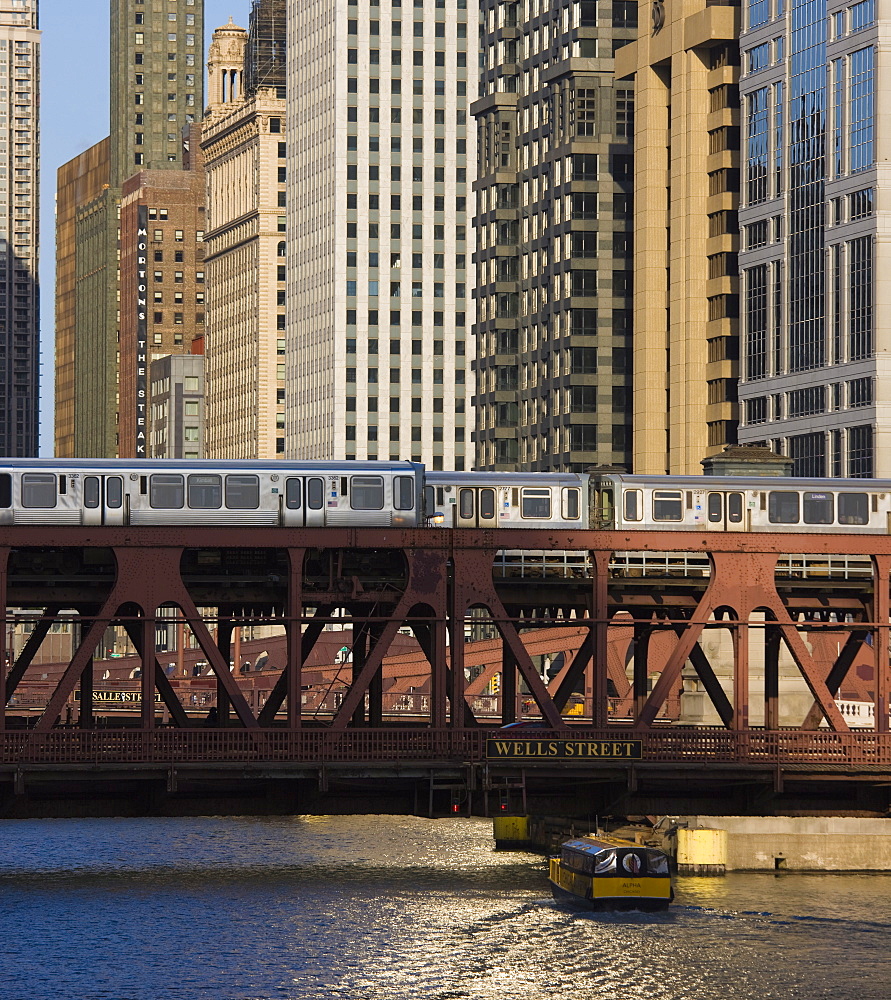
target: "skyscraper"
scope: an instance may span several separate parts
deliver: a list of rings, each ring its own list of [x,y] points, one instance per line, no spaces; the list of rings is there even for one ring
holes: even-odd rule
[[[891,476],[891,299],[887,277],[891,263],[891,241],[884,226],[891,190],[884,165],[891,140],[891,127],[879,107],[881,75],[888,57],[880,38],[890,21],[878,17],[876,1],[807,3],[802,0],[749,0],[744,9],[742,98],[744,125],[742,204],[740,210],[743,338],[740,441],[769,443],[794,459],[794,473],[811,476]]]
[[[40,32],[38,28],[38,0],[0,0],[0,181],[0,454],[7,456],[34,456],[38,451],[39,292],[38,285],[39,126]]]
[[[121,328],[119,310],[136,304],[121,301],[118,266],[121,188],[129,176],[141,170],[182,170],[182,128],[199,116],[203,105],[203,0],[180,0],[176,3],[153,0],[111,0],[111,27],[110,132],[106,159],[89,170],[90,184],[70,184],[60,191],[76,200],[60,204],[60,217],[73,227],[72,279],[57,285],[57,311],[65,325],[56,329],[60,343],[59,360],[72,371],[58,382],[56,400],[56,454],[96,457],[117,455],[119,447],[119,369]],[[74,160],[60,169],[60,179],[79,172]]]
[[[210,458],[276,459],[285,453],[285,197],[286,191],[285,0],[254,0],[248,33],[231,23],[215,30],[208,58],[208,106],[201,134],[207,173],[207,272],[210,297],[205,344],[207,380],[206,455]]]
[[[475,130],[468,126],[468,107],[477,90],[478,7],[472,0],[415,0],[414,6],[391,0],[370,7],[351,0],[309,0],[288,5],[287,316],[286,456],[306,458],[400,458],[421,460],[434,469],[470,467],[469,421],[472,302],[467,292],[473,243],[469,212],[476,161]]]
[[[737,430],[738,323],[739,301],[737,272],[739,175],[738,45],[739,15],[735,0],[696,0],[682,5],[658,1],[640,4],[642,30],[635,42],[617,51],[616,76],[634,79],[636,98],[634,200],[633,469],[640,474],[700,474],[702,459],[735,442]]]
[[[616,81],[612,70],[615,49],[635,36],[638,12],[635,0],[599,5],[591,1],[559,6],[533,0],[525,4],[484,0],[482,7],[483,94],[473,106],[479,132],[480,169],[476,219],[477,252],[476,463],[478,468],[581,471],[595,464],[630,465],[631,185],[634,84]]]

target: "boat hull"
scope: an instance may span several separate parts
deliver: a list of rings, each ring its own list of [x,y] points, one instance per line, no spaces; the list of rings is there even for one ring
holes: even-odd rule
[[[644,911],[648,912],[663,911],[668,909],[670,902],[670,898],[635,896],[581,896],[571,891],[562,888],[551,880],[549,880],[553,897],[556,902],[581,910],[592,911]]]
[[[549,880],[555,900],[579,908],[591,910],[665,910],[674,896],[670,877],[667,873],[663,876],[637,872],[628,872],[591,875],[564,865],[559,858],[550,858]]]

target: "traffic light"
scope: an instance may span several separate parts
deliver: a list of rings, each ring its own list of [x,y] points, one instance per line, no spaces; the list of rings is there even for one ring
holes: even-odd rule
[[[509,810],[509,792],[506,790],[502,790],[499,795],[499,811],[506,814]]]
[[[451,795],[451,805],[450,812],[457,815],[460,811],[461,801],[461,796],[459,790],[452,790]]]

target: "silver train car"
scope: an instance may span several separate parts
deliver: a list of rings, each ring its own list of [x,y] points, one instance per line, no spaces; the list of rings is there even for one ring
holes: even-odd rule
[[[212,461],[0,459],[0,524],[166,525],[323,527],[328,526],[379,526],[416,527],[424,524],[423,499],[424,466],[409,462],[320,462],[280,463]]]
[[[428,472],[425,476],[425,505],[431,523],[452,528],[587,528],[589,524],[589,476],[582,474],[482,472]]]
[[[645,476],[610,473],[591,475],[591,529],[771,532],[794,533],[830,532],[888,534],[891,529],[891,481],[863,479],[816,479],[759,477],[738,478],[701,476]]]

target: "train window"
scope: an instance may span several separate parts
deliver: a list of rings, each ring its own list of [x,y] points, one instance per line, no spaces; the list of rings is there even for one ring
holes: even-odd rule
[[[431,486],[425,486],[423,492],[423,508],[425,517],[432,517],[436,512],[436,488]]]
[[[637,489],[625,491],[623,496],[624,510],[624,519],[628,521],[638,521],[642,520],[642,491]]]
[[[869,524],[869,504],[868,495],[864,493],[838,493],[838,523],[843,524]]]
[[[106,504],[108,508],[113,509],[120,508],[123,504],[123,478],[115,476],[106,478]]]
[[[715,523],[723,521],[723,494],[717,493],[709,493],[707,501],[707,516],[709,522]]]
[[[578,520],[580,513],[579,490],[572,488],[563,489],[563,518],[569,520]]]
[[[184,505],[184,480],[182,475],[164,474],[155,474],[150,476],[150,504],[152,508],[171,509],[181,509]]]
[[[226,507],[232,509],[259,509],[259,477],[254,475],[228,475],[226,479],[225,487],[226,493]]]
[[[414,481],[412,477],[406,476],[396,476],[394,483],[394,505],[397,510],[412,510],[414,507]]]
[[[196,509],[218,509],[222,507],[222,477],[218,475],[188,475],[188,507]]]
[[[474,492],[470,489],[463,489],[459,491],[459,518],[466,519],[474,517]]]
[[[288,478],[286,481],[286,507],[289,509],[298,509],[301,505],[301,480],[298,478]]]
[[[493,519],[496,514],[496,497],[495,490],[486,488],[479,491],[479,515],[481,519]]]
[[[546,519],[551,518],[551,500],[550,489],[530,488],[522,488],[521,493],[521,516],[525,518]]]
[[[99,506],[100,500],[100,481],[98,477],[94,476],[89,476],[84,479],[83,493],[84,499],[84,506],[87,508],[95,508]]]
[[[810,524],[832,524],[834,520],[834,495],[830,493],[821,493],[805,492],[803,496],[803,504],[804,522]]]
[[[35,473],[22,475],[22,505],[27,508],[52,508],[56,507],[57,487],[56,475]]]
[[[322,509],[324,505],[324,481],[320,478],[309,478],[306,484],[306,492],[307,506],[309,509],[316,510]]]
[[[682,496],[681,492],[653,491],[653,519],[659,521],[681,521],[683,517]]]
[[[12,504],[12,478],[9,473],[0,474],[0,508],[9,508]]]
[[[799,522],[799,494],[795,492],[787,492],[771,491],[768,496],[768,518],[770,523],[794,524]]]
[[[739,493],[731,493],[727,495],[727,513],[728,521],[732,523],[741,523],[743,519],[743,494]]]
[[[356,510],[381,510],[384,506],[384,493],[383,476],[352,476],[350,506]]]

